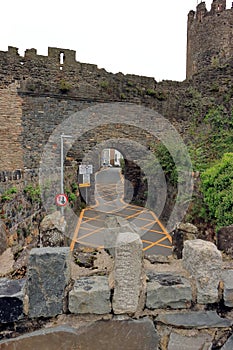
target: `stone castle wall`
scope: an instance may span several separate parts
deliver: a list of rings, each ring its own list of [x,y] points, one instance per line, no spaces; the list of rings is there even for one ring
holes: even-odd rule
[[[188,17],[187,44],[187,78],[191,78],[196,73],[201,70],[205,69],[210,66],[216,67],[217,66],[226,64],[233,55],[233,7],[230,9],[226,9],[226,0],[214,0],[210,11],[207,11],[205,2],[201,2],[197,7],[196,12],[190,10]]]

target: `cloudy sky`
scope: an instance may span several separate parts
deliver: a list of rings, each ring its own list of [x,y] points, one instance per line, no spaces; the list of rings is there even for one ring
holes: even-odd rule
[[[178,80],[185,80],[186,50],[186,33],[187,15],[190,9],[196,10],[197,0],[97,0],[42,0],[38,1],[26,0],[7,0],[1,2],[0,41],[0,51],[6,51],[8,46],[17,46],[21,55],[28,48],[37,48],[38,54],[47,55],[47,46],[71,49],[76,51],[76,59],[81,62],[92,63],[113,73],[121,72],[125,74],[130,73],[154,77],[158,81],[165,79]],[[210,9],[212,0],[206,0],[207,9]],[[232,1],[227,0],[229,9]]]

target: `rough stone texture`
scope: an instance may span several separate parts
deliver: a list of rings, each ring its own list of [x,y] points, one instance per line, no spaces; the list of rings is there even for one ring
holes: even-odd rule
[[[40,232],[42,246],[46,247],[48,246],[53,247],[60,246],[64,246],[64,233],[63,235],[64,227],[64,217],[61,216],[61,211],[57,211],[53,213],[45,216],[41,223],[39,228]]]
[[[208,349],[211,349],[212,343],[211,344],[212,339],[210,335],[207,334],[199,336],[192,336],[190,337],[175,333],[171,333],[169,340],[168,346],[168,350],[203,350],[203,346],[209,346]]]
[[[163,308],[168,308],[166,307],[175,308],[185,308],[190,306],[192,298],[192,291],[191,286],[188,280],[183,277],[167,273],[160,273],[158,274],[154,273],[149,275],[149,280],[147,283],[147,288],[146,307],[150,309]]]
[[[224,288],[223,297],[225,306],[232,307],[233,307],[233,270],[224,270],[222,273],[222,279],[224,283]]]
[[[197,292],[197,302],[201,304],[213,303],[218,301],[218,288],[221,277],[222,259],[221,253],[217,249],[217,248],[213,243],[197,239],[198,240],[188,241],[184,242],[183,259],[183,267],[192,275],[196,282]]]
[[[142,242],[137,234],[132,232],[125,232],[123,233],[119,233],[117,241],[117,245],[115,251],[114,278],[115,284],[114,288],[113,303],[113,310],[115,314],[135,313],[137,309],[139,299],[141,284],[142,262]]]
[[[218,249],[232,256],[233,258],[233,225],[229,225],[231,226],[224,227],[220,229],[217,233],[217,245]]]
[[[14,257],[11,248],[7,248],[0,257],[0,275],[3,276],[4,276],[12,272],[13,271],[14,259]]]
[[[181,259],[182,257],[182,253],[184,245],[184,242],[187,240],[193,240],[197,238],[197,235],[198,231],[197,227],[189,223],[180,223],[173,233],[172,238],[173,252],[178,259]]]
[[[213,66],[224,65],[227,61],[233,55],[233,51],[231,43],[232,33],[233,9],[226,10],[226,0],[214,0],[212,3],[211,10],[207,12],[205,2],[202,2],[197,5],[196,14],[194,11],[190,11],[188,18],[188,31],[187,54],[187,78],[193,77],[192,75],[208,66]]]
[[[40,330],[17,338],[3,341],[0,341],[0,346],[1,350],[59,350],[80,350],[104,350],[108,349],[115,350],[123,349],[132,350],[157,350],[159,338],[152,321],[146,318],[139,320],[115,321],[102,321],[92,322],[89,326],[85,326],[75,329],[67,325]]]
[[[0,341],[0,349],[3,350],[59,350],[69,350],[78,349],[78,337],[77,333],[75,329],[65,325],[63,326],[55,327],[53,328],[43,329],[27,334],[21,336],[13,339],[8,340]]]
[[[0,255],[6,250],[7,246],[7,236],[6,227],[1,219],[0,220]]]
[[[158,350],[158,345],[159,337],[155,329],[152,321],[148,318],[144,318],[139,320],[130,320],[120,321],[116,320],[108,321],[99,321],[91,325],[83,335],[80,335],[80,341],[81,349],[90,350],[104,350],[108,349],[115,350],[123,349],[132,350]]]
[[[63,301],[65,288],[69,281],[70,275],[70,250],[68,247],[60,248],[53,248],[47,247],[45,248],[36,248],[32,249],[29,259],[28,271],[27,275],[28,281],[27,285],[28,305],[28,311],[29,317],[33,318],[42,316],[49,317],[63,313]]]
[[[180,223],[178,226],[178,230],[182,230],[181,231],[193,234],[197,234],[198,232],[198,228],[194,225],[190,223]]]
[[[233,335],[229,337],[227,341],[222,347],[220,350],[232,350],[233,348]]]
[[[22,99],[18,96],[16,83],[12,83],[12,84],[5,88],[4,89],[0,87],[0,109],[1,131],[0,135],[1,155],[5,156],[1,157],[1,163],[0,168],[6,170],[14,170],[23,168],[23,153],[20,142],[20,137],[22,130],[21,117],[22,119]]]
[[[24,288],[26,280],[25,279],[17,280],[10,280],[6,278],[2,278],[0,281],[0,323],[14,322],[18,320],[23,317],[23,308]]]
[[[183,313],[176,312],[172,312],[165,314],[160,314],[156,319],[157,322],[161,322],[165,324],[177,327],[188,328],[196,328],[200,329],[205,328],[212,328],[231,327],[233,321],[219,317],[216,311],[188,311]]]
[[[75,281],[73,288],[69,294],[69,312],[76,314],[83,314],[87,313],[96,314],[105,314],[111,312],[110,293],[110,289],[108,283],[108,278],[104,276],[93,276],[91,277],[83,277]]]

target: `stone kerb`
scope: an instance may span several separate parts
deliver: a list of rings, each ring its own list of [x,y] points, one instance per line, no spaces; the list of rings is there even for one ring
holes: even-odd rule
[[[29,261],[27,276],[27,284],[28,314],[30,318],[42,317],[52,317],[63,313],[63,305],[65,289],[69,282],[70,278],[70,261],[71,257],[69,248],[67,247],[55,248],[48,247],[44,248],[35,248],[31,250]]]
[[[197,303],[203,304],[214,303],[219,301],[218,289],[221,278],[222,261],[222,257],[221,253],[213,243],[205,241],[198,239],[190,241],[186,241],[184,244],[183,257],[183,266],[192,276],[195,281],[197,290]]]
[[[142,265],[142,242],[138,234],[131,232],[124,232],[119,234],[116,243],[115,253],[114,276],[114,284],[113,307],[113,312],[116,314],[126,314],[124,313],[132,314],[136,312],[138,306],[141,287]]]

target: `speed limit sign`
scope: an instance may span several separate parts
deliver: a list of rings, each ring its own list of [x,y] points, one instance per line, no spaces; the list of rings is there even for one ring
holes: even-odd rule
[[[58,194],[55,199],[56,203],[56,205],[61,206],[66,206],[68,202],[68,198],[66,194]]]

